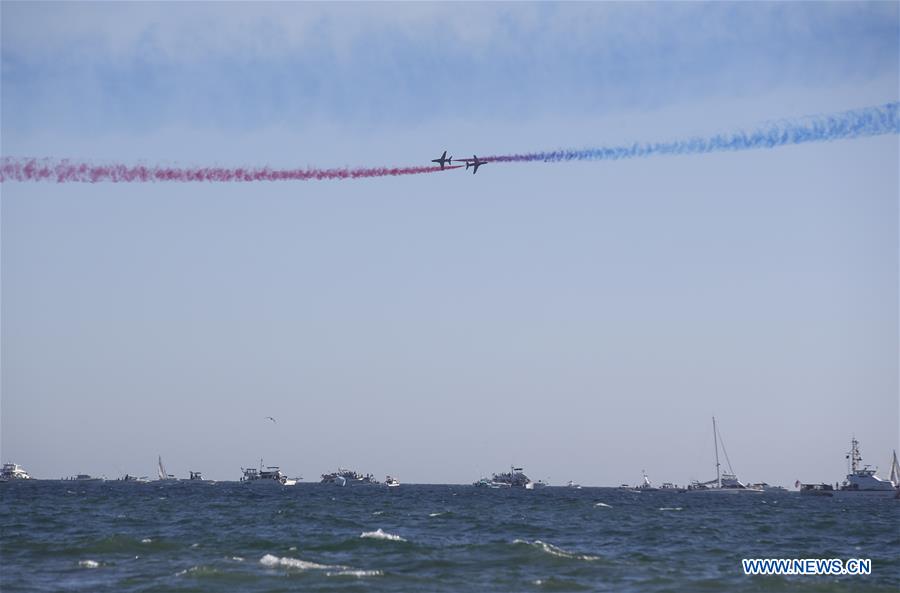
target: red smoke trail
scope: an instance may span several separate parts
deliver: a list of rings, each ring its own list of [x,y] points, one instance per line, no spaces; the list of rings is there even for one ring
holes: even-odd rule
[[[103,182],[126,183],[167,182],[245,182],[268,181],[294,181],[365,178],[433,173],[442,171],[441,167],[389,167],[320,169],[316,168],[294,169],[280,169],[245,167],[230,168],[212,167],[169,167],[119,164],[95,165],[65,160],[5,157],[0,162],[0,182],[13,181],[54,181],[60,183],[75,182],[94,183]],[[444,170],[455,169],[461,166],[447,166]]]

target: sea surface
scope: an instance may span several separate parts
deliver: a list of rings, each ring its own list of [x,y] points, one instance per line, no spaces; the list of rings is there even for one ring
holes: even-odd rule
[[[471,486],[404,485],[398,488],[301,484],[294,487],[257,487],[231,483],[178,483],[170,485],[105,482],[94,484],[37,481],[0,484],[0,589],[3,593],[58,591],[123,592],[204,591],[434,591],[475,592],[552,591],[679,592],[690,591],[900,591],[900,500],[802,497],[796,494],[724,495],[655,492],[639,493],[599,488],[548,488],[536,491],[479,489]],[[740,562],[742,558],[871,558],[874,565],[870,576],[814,577],[744,576]]]

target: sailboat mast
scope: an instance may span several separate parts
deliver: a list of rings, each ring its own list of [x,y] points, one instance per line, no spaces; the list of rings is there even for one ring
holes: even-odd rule
[[[717,432],[715,418],[713,415],[712,419],[713,425],[715,454],[717,478],[716,482],[718,487],[721,488],[720,465],[718,453]]]

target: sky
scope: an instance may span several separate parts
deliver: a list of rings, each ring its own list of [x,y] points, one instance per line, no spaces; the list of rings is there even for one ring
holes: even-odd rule
[[[711,418],[715,414],[733,468],[742,480],[784,484],[842,480],[851,437],[858,437],[865,462],[887,469],[892,449],[900,448],[898,300],[898,136],[885,135],[757,150],[591,162],[489,163],[477,171],[353,180],[246,183],[69,183],[4,181],[0,186],[0,339],[0,456],[45,479],[75,474],[154,475],[158,455],[179,478],[194,470],[214,479],[235,479],[261,459],[309,482],[340,465],[408,482],[467,483],[516,463],[534,478],[599,486],[638,482],[644,469],[654,482],[711,479],[715,474]],[[0,153],[5,157],[174,166],[423,166],[446,150],[459,157],[663,141],[741,130],[792,119],[900,101],[900,22],[897,3],[157,3],[4,2],[0,6]]]

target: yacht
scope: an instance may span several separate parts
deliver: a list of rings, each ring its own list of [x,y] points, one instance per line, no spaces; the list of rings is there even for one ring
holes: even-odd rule
[[[395,478],[389,475],[387,476],[386,477],[385,484],[386,486],[391,488],[400,486],[400,482]]]
[[[694,493],[698,492],[727,493],[762,493],[764,489],[753,486],[746,485],[738,480],[732,468],[720,434],[717,429],[715,417],[713,417],[712,422],[713,426],[716,467],[716,479],[704,482],[700,482],[695,480],[687,487],[686,491]],[[719,450],[720,444],[728,465],[729,473],[721,473],[719,457]]]
[[[567,484],[567,488],[577,489],[581,489],[582,487],[581,485],[571,480],[569,480]]]
[[[243,474],[240,480],[240,483],[252,485],[256,486],[261,485],[270,485],[293,486],[297,485],[297,479],[290,479],[282,472],[278,466],[264,466],[261,458],[259,468],[241,468]]]
[[[0,481],[7,482],[7,481],[28,480],[32,479],[22,466],[14,463],[5,463],[2,467],[2,471],[0,471]]]
[[[851,449],[846,456],[849,465],[847,477],[835,492],[836,494],[896,496],[900,487],[900,468],[897,463],[896,452],[893,452],[891,478],[887,480],[880,478],[876,475],[877,468],[873,468],[868,465],[861,465],[862,459],[859,449],[859,444],[854,436],[851,440]]]
[[[362,474],[358,472],[339,467],[336,472],[322,474],[320,483],[325,484],[332,484],[340,486],[359,485],[378,485],[379,483],[373,474]]]

